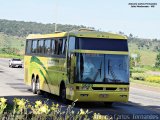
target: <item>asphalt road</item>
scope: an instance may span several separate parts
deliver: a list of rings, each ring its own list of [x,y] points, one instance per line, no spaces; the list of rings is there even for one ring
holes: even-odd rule
[[[131,115],[138,114],[159,114],[160,116],[160,94],[159,92],[146,90],[139,88],[134,87],[130,87],[130,95],[129,102],[127,103],[114,103],[112,108],[106,108],[103,103],[79,103],[75,106],[75,110],[79,110],[80,108],[87,109],[94,112],[104,114],[102,115],[115,114],[133,114]],[[44,101],[47,99],[49,99],[49,104],[52,102],[58,103],[64,106],[67,106],[60,102],[60,98],[53,95],[48,96],[48,97],[33,95],[31,91],[29,86],[26,86],[23,82],[24,75],[24,71],[23,68],[9,68],[8,65],[8,59],[4,59],[0,58],[0,97],[4,97],[8,99],[9,103],[10,102],[12,101],[14,97],[21,98],[25,98],[31,101],[40,100]]]

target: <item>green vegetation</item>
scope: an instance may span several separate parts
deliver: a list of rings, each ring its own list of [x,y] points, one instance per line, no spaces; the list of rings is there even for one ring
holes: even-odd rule
[[[64,106],[58,104],[52,103],[52,105],[48,105],[47,102],[48,101],[43,102],[39,100],[38,100],[33,103],[29,102],[29,101],[22,98],[23,99],[14,98],[13,103],[14,103],[11,107],[10,103],[8,108],[7,105],[8,107],[7,101],[8,100],[4,98],[0,98],[0,119],[11,120],[9,119],[23,120],[21,119],[26,120],[30,119],[33,120],[44,120],[48,119],[67,120],[97,120],[97,117],[101,117],[103,116],[98,113],[93,113],[87,109],[87,110],[80,109],[78,112],[78,110],[74,111],[75,102],[72,103],[72,105],[68,105],[68,107],[64,107]],[[103,119],[104,120],[106,120],[110,117],[106,115]]]
[[[55,23],[51,24],[45,24],[33,22],[29,22],[10,20],[5,20],[1,19],[0,22],[0,53],[3,54],[10,54],[14,55],[17,54],[22,55],[24,54],[25,38],[28,34],[34,34],[38,33],[42,34],[47,33],[53,33],[55,30]],[[143,39],[133,35],[134,34],[129,34],[128,37],[129,44],[129,48],[130,54],[136,54],[140,55],[138,62],[137,60],[139,66],[151,66],[153,67],[155,65],[157,53],[160,49],[160,41],[154,38],[155,39]],[[58,28],[57,31],[65,31],[76,30],[82,28],[87,28],[86,26],[80,25],[81,26],[73,25],[67,25],[57,24]],[[119,34],[126,35],[122,32],[119,32]],[[95,29],[93,26],[92,29]]]
[[[40,33],[38,34],[53,33],[55,30],[55,23],[51,24],[45,24],[33,22],[16,21],[14,20],[2,20],[1,18],[0,23],[0,32],[4,32],[2,33],[13,36],[25,37],[29,34],[33,34]],[[57,31],[69,31],[82,28],[87,28],[86,26],[80,25],[81,26],[73,25],[67,25],[57,24],[58,28],[57,26]],[[93,27],[92,29],[94,29]]]
[[[146,75],[147,74],[141,73],[132,73],[132,76],[131,77],[135,80],[143,80],[144,82]]]
[[[160,51],[157,56],[155,66],[156,68],[160,68]]]
[[[135,43],[131,42],[129,42],[129,46],[130,56],[132,54],[136,54],[140,55],[140,58],[139,65],[143,65],[147,66],[145,65],[154,66],[156,61],[157,51],[155,51],[151,49],[146,50],[144,49],[138,49],[138,47]]]
[[[160,84],[158,83],[151,82],[138,80],[134,80],[131,78],[130,80],[132,84],[141,84],[146,86],[150,86],[160,88]]]
[[[159,83],[160,85],[160,76],[149,76],[145,78],[145,81],[156,83]]]
[[[18,55],[8,54],[4,54],[0,53],[0,58],[18,58],[23,59],[23,55]]]
[[[53,33],[55,30],[55,24],[45,24],[33,22],[16,21],[10,20],[0,20],[0,57],[13,57],[17,55],[24,55],[25,39],[28,34],[34,34],[38,33],[42,34],[49,33]],[[76,30],[82,28],[87,28],[86,26],[80,25],[81,26],[73,25],[66,25],[58,24],[58,31],[65,31]],[[92,29],[94,29],[93,27]]]
[[[7,35],[3,33],[0,33],[0,53],[4,53],[13,54],[13,53],[18,54],[19,53],[20,54],[24,53],[25,39],[24,37],[19,37],[15,36]],[[8,53],[9,52],[11,53]]]
[[[160,72],[156,71],[157,72],[153,71],[153,68],[155,67],[133,67],[131,70],[131,76],[130,76],[133,82],[134,80],[138,81],[136,80],[146,82],[149,83],[147,82],[158,84],[160,85]]]

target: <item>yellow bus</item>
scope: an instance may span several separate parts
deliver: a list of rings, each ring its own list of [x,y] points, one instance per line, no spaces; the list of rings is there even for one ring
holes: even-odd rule
[[[82,29],[76,31],[64,32],[49,34],[32,34],[27,37],[26,42],[26,47],[24,61],[24,69],[25,73],[24,80],[26,84],[31,86],[34,94],[40,94],[41,91],[44,91],[60,96],[65,103],[68,100],[74,101],[77,100],[83,102],[103,102],[108,105],[114,102],[127,102],[129,95],[129,65],[128,48],[127,37],[120,35],[111,33],[88,30]]]

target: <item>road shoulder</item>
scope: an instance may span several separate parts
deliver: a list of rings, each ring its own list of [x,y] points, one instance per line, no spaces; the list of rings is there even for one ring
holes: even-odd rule
[[[130,85],[132,87],[146,90],[160,93],[160,88],[159,87],[155,87],[151,86],[138,83],[131,82]]]

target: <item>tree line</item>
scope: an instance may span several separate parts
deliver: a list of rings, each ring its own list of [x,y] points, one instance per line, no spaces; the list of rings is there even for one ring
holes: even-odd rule
[[[51,33],[55,32],[55,23],[49,24],[45,24],[33,22],[28,22],[12,20],[8,20],[0,19],[0,32],[1,32],[8,35],[23,37],[27,36],[28,34],[32,34],[41,33],[39,34]],[[63,31],[61,32],[75,30],[82,28],[88,28],[85,26],[81,25],[77,26],[79,25],[71,25],[67,24],[63,25],[61,24],[57,24],[58,28],[57,26],[57,31]],[[92,29],[94,29],[93,26]]]

